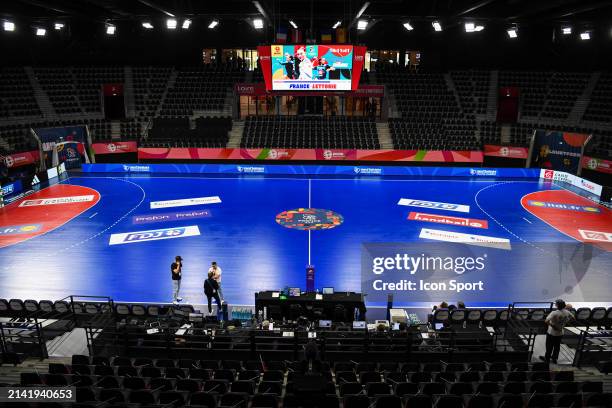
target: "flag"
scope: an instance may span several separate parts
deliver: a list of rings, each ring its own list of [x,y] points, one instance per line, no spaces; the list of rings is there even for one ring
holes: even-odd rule
[[[331,30],[327,29],[325,30],[321,30],[321,42],[324,43],[331,43],[332,41],[332,35]]]
[[[281,27],[279,26],[276,33],[276,42],[281,43],[286,43],[287,41],[287,28],[285,27]]]
[[[341,27],[340,27],[336,29],[336,42],[339,43],[345,43],[346,41],[346,29]]]
[[[296,44],[302,43],[303,42],[303,38],[302,33],[299,29],[292,29],[290,32],[291,36],[291,40],[290,38],[291,43]]]

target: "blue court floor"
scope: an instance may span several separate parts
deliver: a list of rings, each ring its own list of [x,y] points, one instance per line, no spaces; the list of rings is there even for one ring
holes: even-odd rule
[[[88,187],[99,192],[101,199],[97,204],[55,230],[24,242],[0,248],[0,295],[7,298],[59,299],[69,295],[105,295],[119,301],[146,302],[171,302],[170,265],[176,254],[185,258],[181,293],[186,303],[203,303],[202,283],[211,261],[217,261],[223,271],[222,290],[229,304],[254,304],[254,292],[289,287],[305,287],[305,266],[311,264],[316,267],[316,287],[333,287],[337,291],[362,291],[363,244],[395,244],[405,248],[427,245],[448,248],[455,256],[462,251],[467,255],[488,257],[492,262],[481,276],[466,273],[456,277],[470,281],[486,279],[488,285],[480,293],[399,294],[396,303],[408,305],[462,299],[474,305],[498,305],[513,301],[535,301],[563,296],[570,301],[609,300],[612,265],[610,253],[600,249],[580,250],[583,245],[527,211],[520,200],[528,193],[561,188],[536,181],[513,181],[454,179],[409,180],[374,178],[273,178],[253,176],[227,177],[168,177],[148,176],[119,177],[99,175],[71,177],[61,183]],[[278,213],[298,208],[315,208],[331,210],[343,217],[343,223],[332,229],[308,231],[287,228],[275,222]],[[508,239],[512,250],[428,240],[421,236],[423,228]],[[125,238],[127,233],[186,226],[197,227],[197,234],[161,240],[147,240],[109,245]],[[488,221],[487,229],[407,219],[414,212]],[[569,245],[589,260],[579,274],[568,278],[561,270],[577,259],[559,249],[554,262],[542,254],[556,252],[546,245]],[[398,205],[401,198],[469,206],[469,213]],[[190,206],[152,209],[151,202],[186,199],[199,197],[219,197],[220,202]],[[140,223],[134,217],[167,214],[207,209],[205,217]],[[371,295],[367,304],[380,306],[382,297]]]

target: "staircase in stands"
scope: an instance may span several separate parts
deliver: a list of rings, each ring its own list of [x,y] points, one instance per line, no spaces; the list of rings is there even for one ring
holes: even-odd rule
[[[579,123],[582,119],[587,109],[594,89],[601,75],[601,72],[593,72],[590,77],[588,82],[581,95],[577,99],[573,107],[568,116],[568,122],[573,123]]]
[[[227,148],[239,148],[243,136],[244,128],[244,120],[234,120],[232,125],[232,129],[229,133],[229,139],[227,144]]]
[[[58,119],[59,117],[52,104],[46,92],[42,88],[31,66],[27,66],[23,68],[27,75],[33,90],[34,96],[45,119]]]
[[[392,138],[391,133],[389,127],[388,121],[383,122],[377,122],[376,125],[377,133],[381,149],[393,149],[394,147]]]

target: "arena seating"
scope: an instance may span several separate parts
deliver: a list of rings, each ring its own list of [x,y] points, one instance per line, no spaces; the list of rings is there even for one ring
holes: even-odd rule
[[[610,406],[611,394],[603,392],[603,383],[591,381],[576,381],[572,371],[549,371],[545,364],[471,363],[357,363],[349,361],[325,362],[315,361],[310,372],[306,361],[292,361],[161,359],[73,355],[71,364],[49,363],[48,373],[22,372],[19,386],[63,386],[75,384],[77,406],[92,406],[106,402],[114,404],[167,404],[174,407],[232,407],[245,406],[267,408],[311,406],[326,407],[363,408],[371,407],[384,408],[424,408],[439,407],[452,408],[473,407],[494,408]],[[306,372],[312,378],[319,380],[320,388],[307,394],[301,388]]]
[[[140,144],[149,147],[201,147],[216,148],[225,147],[228,141],[228,133],[232,127],[232,122],[230,117],[201,117],[195,120],[195,129],[190,129],[190,122],[188,117],[177,117],[173,118],[158,118],[153,120],[153,128],[150,130],[148,138]]]
[[[236,82],[244,82],[245,70],[230,65],[216,64],[210,64],[199,67],[178,68],[175,83],[170,88],[164,101],[161,112],[161,116],[186,116],[193,115],[194,111],[217,110],[223,109],[228,91]]]
[[[499,87],[516,87],[520,89],[522,102],[521,117],[529,118],[567,119],[577,99],[585,88],[589,78],[589,74],[581,73],[541,72],[517,71],[499,71]]]
[[[489,89],[489,77],[490,75],[488,71],[478,71],[472,70],[470,71],[451,71],[450,74],[460,99],[460,104],[464,112],[476,114],[485,114],[487,107],[487,100]]]
[[[480,148],[480,144],[475,135],[476,126],[474,114],[466,114],[461,111],[453,93],[448,87],[443,75],[435,73],[411,73],[407,69],[389,66],[376,74],[378,82],[383,82],[392,91],[402,118],[393,118],[388,121],[395,149],[460,150],[476,150]],[[473,113],[474,107],[467,100],[467,85],[462,86],[468,110]]]
[[[612,73],[608,72],[601,73],[601,75],[592,93],[590,102],[588,106],[583,119],[586,121],[597,122],[612,123],[612,112],[610,108],[612,105]]]
[[[41,113],[37,103],[29,80],[23,68],[17,67],[15,68],[2,68],[0,71],[0,118],[5,119],[24,117],[40,117]]]
[[[301,148],[340,148],[363,149],[379,149],[380,147],[376,130],[376,125],[373,119],[356,117],[325,117],[265,116],[250,116],[246,118],[241,147],[251,148],[260,147]]]

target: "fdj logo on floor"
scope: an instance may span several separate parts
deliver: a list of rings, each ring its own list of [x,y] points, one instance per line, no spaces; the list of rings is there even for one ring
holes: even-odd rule
[[[178,238],[201,235],[198,226],[188,226],[186,227],[169,228],[163,229],[132,232],[117,234],[112,234],[110,238],[109,245],[115,245],[141,242],[158,240]]]

